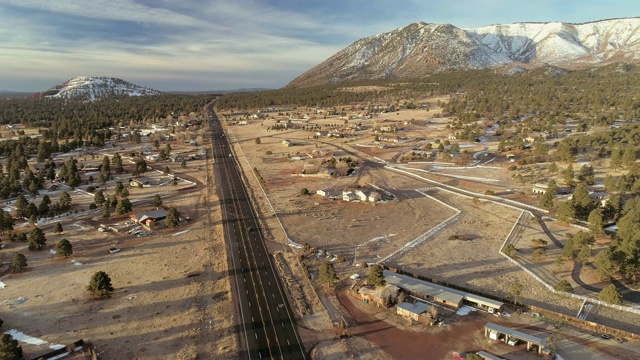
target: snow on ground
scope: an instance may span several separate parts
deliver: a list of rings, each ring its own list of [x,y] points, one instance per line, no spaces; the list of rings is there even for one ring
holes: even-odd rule
[[[188,230],[181,231],[173,234],[172,236],[176,236],[186,233],[190,231],[190,229],[186,229]]]
[[[17,341],[26,343],[32,345],[49,345],[49,348],[55,350],[66,347],[65,345],[57,344],[51,344],[41,339],[30,336],[23,333],[14,329],[12,329],[5,332],[5,334],[9,334]]]
[[[28,300],[24,297],[18,297],[18,298],[11,300],[5,300],[4,299],[3,304],[8,305],[18,305],[23,303],[27,301]]]
[[[463,306],[457,310],[456,315],[463,316],[464,316],[468,314],[471,312],[473,312],[477,311],[477,309],[470,306]]]
[[[5,334],[7,334],[11,335],[14,339],[20,341],[18,342],[22,342],[33,345],[46,345],[49,343],[41,339],[29,336],[23,333],[16,330],[17,329],[12,329],[5,332]]]

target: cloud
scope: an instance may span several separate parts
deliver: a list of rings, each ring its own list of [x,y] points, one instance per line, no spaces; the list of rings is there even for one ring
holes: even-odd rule
[[[419,20],[437,23],[451,23],[460,27],[474,27],[519,21],[586,21],[640,12],[640,6],[633,1],[612,0],[605,6],[595,1],[568,1],[540,0],[534,3],[523,3],[511,0],[463,0],[452,2],[429,0],[408,0],[392,3],[385,0],[295,0],[95,0],[89,1],[67,0],[3,0],[0,4],[0,80],[2,86],[16,89],[30,86],[34,90],[42,90],[41,83],[46,80],[49,86],[80,74],[139,78],[163,85],[158,88],[167,89],[178,85],[187,87],[190,80],[200,88],[217,88],[205,86],[207,80],[231,83],[271,87],[281,86],[359,38],[393,30]]]

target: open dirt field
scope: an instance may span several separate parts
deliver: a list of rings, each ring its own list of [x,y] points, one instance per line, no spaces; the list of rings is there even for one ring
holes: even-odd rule
[[[206,191],[207,178],[205,161],[196,161],[183,168],[170,164],[177,176],[185,176],[198,183],[196,188],[175,193],[170,186],[162,196],[164,205],[175,207],[184,215],[190,216],[191,221],[175,229],[159,229],[148,237],[138,238],[126,233],[98,232],[96,227],[105,220],[95,215],[79,216],[60,220],[65,230],[60,236],[52,233],[52,224],[41,226],[47,237],[47,249],[40,251],[27,251],[25,243],[12,243],[2,250],[3,262],[9,261],[16,252],[26,254],[29,266],[25,273],[3,275],[2,282],[7,286],[0,290],[3,299],[2,316],[6,328],[13,328],[51,343],[65,345],[80,339],[92,342],[102,359],[190,359],[215,357],[221,359],[234,359],[238,346],[232,317],[233,309],[227,274],[227,265],[223,238],[214,193]],[[85,289],[95,271],[104,271],[110,276],[115,292],[110,299],[92,300]],[[69,239],[75,253],[69,258],[56,258],[49,252],[61,238]],[[27,358],[49,351],[48,347],[22,344]],[[142,197],[158,192],[146,189],[131,189],[132,194]],[[112,215],[107,224],[123,223],[129,217]],[[115,245],[122,251],[111,255],[108,250]],[[143,201],[138,205],[134,204],[134,210],[147,208]],[[73,202],[77,197],[72,193]]]

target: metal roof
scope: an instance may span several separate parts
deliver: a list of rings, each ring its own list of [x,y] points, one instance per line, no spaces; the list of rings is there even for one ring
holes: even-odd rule
[[[431,306],[425,303],[419,302],[417,302],[414,304],[408,302],[404,302],[400,304],[395,305],[398,307],[412,313],[419,315],[423,313],[431,307]]]
[[[458,304],[462,299],[498,309],[505,304],[502,302],[486,298],[481,296],[468,293],[425,281],[414,278],[410,276],[398,274],[384,269],[385,282],[389,283],[414,292],[430,296],[450,302]]]
[[[524,341],[533,343],[545,347],[547,343],[546,339],[541,338],[521,332],[520,331],[495,324],[489,322],[485,326],[485,328],[496,331],[500,333],[507,334],[510,336],[517,338]]]
[[[484,351],[478,351],[476,354],[482,357],[483,359],[488,360],[505,360],[502,358],[486,352]]]
[[[135,214],[136,219],[141,220],[146,217],[147,218],[155,219],[159,218],[163,218],[167,216],[167,210],[163,209],[159,209],[155,210],[149,211],[143,213]]]
[[[459,305],[463,299],[463,295],[451,289],[438,285],[412,278],[412,277],[397,274],[385,269],[384,274],[386,283],[395,285],[413,292],[430,296],[437,299],[445,301],[445,302]]]
[[[496,300],[490,299],[480,296],[472,294],[466,293],[465,298],[468,301],[474,302],[480,304],[480,305],[484,305],[497,309],[501,308],[504,304],[504,303]]]

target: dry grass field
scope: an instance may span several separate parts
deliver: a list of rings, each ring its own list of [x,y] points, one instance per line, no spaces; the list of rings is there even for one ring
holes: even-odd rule
[[[18,252],[27,255],[28,269],[25,273],[8,273],[1,278],[5,286],[1,291],[3,302],[1,314],[5,328],[13,328],[53,344],[69,344],[80,339],[92,342],[102,359],[185,359],[208,358],[212,354],[221,359],[235,359],[238,347],[232,315],[234,311],[227,274],[226,254],[214,192],[205,190],[207,182],[207,163],[203,160],[190,162],[185,169],[176,164],[168,164],[178,176],[183,176],[198,183],[195,188],[181,191],[171,185],[154,189],[129,188],[132,199],[139,198],[140,202],[133,202],[134,210],[149,209],[149,201],[144,198],[162,192],[163,205],[175,207],[191,219],[176,229],[160,228],[150,236],[139,238],[125,233],[97,232],[100,223],[115,224],[125,222],[129,217],[114,215],[105,221],[99,214],[76,215],[61,222],[65,231],[59,235],[52,234],[53,222],[41,226],[47,237],[47,248],[41,251],[27,251],[25,243],[9,243],[0,253],[5,264]],[[85,289],[95,271],[105,271],[111,278],[115,291],[111,299],[92,300]],[[57,258],[49,252],[61,238],[69,239],[75,253],[69,258]],[[73,204],[81,209],[93,200],[89,195],[71,192]],[[48,351],[47,345],[38,346],[22,344],[25,354],[29,358]],[[111,254],[108,249],[113,246],[120,248],[120,252]]]

